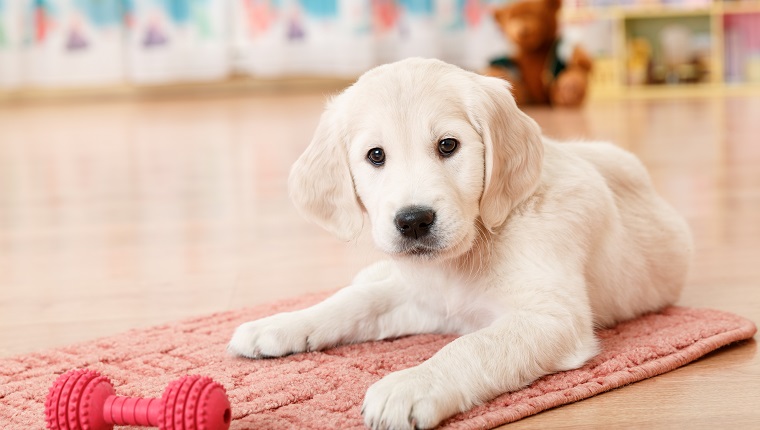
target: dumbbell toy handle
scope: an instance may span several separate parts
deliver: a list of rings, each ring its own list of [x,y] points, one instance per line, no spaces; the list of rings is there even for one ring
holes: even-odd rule
[[[107,424],[118,425],[152,426],[155,427],[159,426],[159,416],[163,411],[163,407],[161,399],[155,398],[142,398],[126,397],[111,395],[106,398],[103,405],[103,419]]]

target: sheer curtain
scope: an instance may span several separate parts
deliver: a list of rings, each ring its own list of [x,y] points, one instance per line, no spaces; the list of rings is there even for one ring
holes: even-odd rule
[[[326,76],[353,77],[376,65],[412,56],[435,57],[475,70],[483,68],[489,58],[505,51],[504,41],[490,17],[488,7],[504,1],[490,0],[0,0],[0,87],[8,88],[167,83],[185,81],[215,81],[237,74],[264,77],[295,76]]]

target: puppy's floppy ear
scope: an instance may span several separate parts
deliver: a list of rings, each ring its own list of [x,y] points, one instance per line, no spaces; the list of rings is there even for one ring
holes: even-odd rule
[[[478,82],[478,91],[472,102],[471,111],[472,120],[481,134],[485,147],[485,167],[484,190],[480,203],[480,215],[485,227],[492,231],[504,223],[512,209],[534,192],[539,182],[542,169],[543,149],[539,126],[518,108],[510,91],[511,86],[506,81],[501,79],[476,75]]]
[[[330,103],[321,118],[310,145],[294,164],[290,172],[289,181],[289,188],[291,199],[302,216],[327,230],[342,240],[351,240],[357,237],[361,231],[363,223],[363,214],[361,205],[356,194],[348,162],[346,132],[341,120],[340,108],[337,99]]]

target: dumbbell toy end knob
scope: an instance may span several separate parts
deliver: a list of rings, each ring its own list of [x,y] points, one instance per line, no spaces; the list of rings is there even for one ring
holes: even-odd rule
[[[231,420],[231,410],[228,398],[222,385],[213,381],[211,378],[198,376],[186,376],[178,380],[172,382],[166,389],[161,399],[164,411],[158,416],[159,428],[163,430],[183,430],[187,429],[210,430],[228,430]]]
[[[113,424],[107,423],[103,415],[103,406],[108,398],[114,396],[114,389],[109,380],[95,371],[78,369],[70,371],[58,377],[49,392],[45,405],[46,426],[51,430],[66,429],[109,430],[113,428]]]

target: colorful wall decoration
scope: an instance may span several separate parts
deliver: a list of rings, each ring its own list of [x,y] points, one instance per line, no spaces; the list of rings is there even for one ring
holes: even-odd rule
[[[487,15],[487,6],[502,0],[0,0],[0,84],[13,81],[13,86],[71,86],[116,84],[127,82],[142,84],[221,79],[234,73],[262,76],[321,75],[353,77],[378,64],[411,56],[437,57],[474,69],[481,68],[490,52],[503,52],[502,38]],[[25,69],[24,78],[12,80],[4,76],[17,69]],[[11,55],[10,45],[18,46]]]

